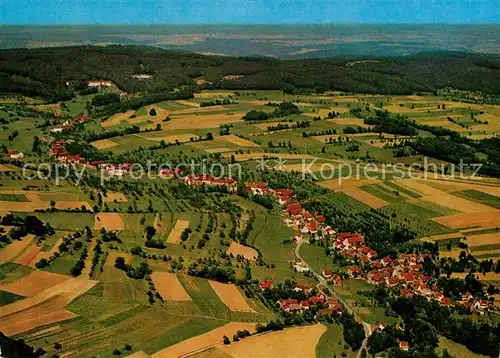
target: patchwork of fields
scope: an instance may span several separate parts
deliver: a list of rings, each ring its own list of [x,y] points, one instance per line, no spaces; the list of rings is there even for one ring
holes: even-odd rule
[[[86,177],[81,185],[69,180],[56,185],[50,180],[22,179],[20,169],[12,164],[1,164],[0,215],[11,213],[22,218],[35,215],[55,232],[50,235],[28,235],[0,245],[0,325],[5,333],[64,357],[116,356],[153,357],[193,356],[202,357],[354,356],[343,340],[339,324],[306,325],[246,338],[225,347],[222,336],[233,337],[237,330],[246,329],[254,333],[256,323],[265,323],[277,318],[274,307],[248,292],[239,280],[250,274],[255,281],[292,279],[311,284],[316,280],[292,269],[290,262],[296,259],[292,239],[298,231],[283,225],[280,208],[274,201],[271,209],[235,192],[215,193],[204,187],[191,190],[175,181],[114,180],[93,188]],[[311,180],[294,191],[302,191],[304,202],[325,198],[347,214],[375,213],[384,217],[394,227],[404,226],[415,232],[418,241],[438,244],[441,257],[458,258],[464,250],[479,260],[500,259],[500,183],[493,178],[457,179],[449,177],[421,179],[398,178],[394,170],[372,169],[373,174],[339,180],[349,165],[365,170],[372,164],[414,160],[423,163],[422,156],[396,157],[390,146],[415,139],[411,137],[369,132],[375,128],[356,116],[356,108],[383,108],[421,123],[453,129],[469,138],[490,137],[500,134],[500,107],[454,102],[432,96],[360,96],[333,93],[329,95],[285,95],[280,91],[259,91],[240,95],[227,91],[203,91],[190,100],[164,101],[87,123],[85,134],[107,134],[135,128],[120,135],[94,136],[89,148],[95,156],[111,154],[122,162],[147,160],[185,162],[193,160],[242,164],[246,181],[258,181],[261,161],[266,160],[265,175],[277,175],[280,187],[324,170],[330,177]],[[373,287],[359,280],[347,280],[336,291],[369,324],[399,322],[358,292]],[[44,137],[33,118],[9,123],[9,131],[20,130],[22,136],[6,141],[8,149],[19,149],[32,156],[33,135]],[[303,113],[257,122],[242,119],[250,109],[270,113],[285,99],[295,103]],[[320,271],[334,264],[323,246],[305,244],[300,251],[314,269]],[[200,102],[231,97],[232,104],[201,107]],[[306,186],[315,184],[331,191],[311,196]],[[499,275],[490,272],[478,278],[483,281],[500,282]],[[68,112],[64,107],[39,105],[36,110]],[[81,97],[68,111],[81,110],[86,104]],[[1,227],[6,236],[16,227],[6,223]],[[226,270],[230,276],[219,276],[216,269]],[[73,277],[80,261],[85,266]],[[140,276],[146,264],[150,272]]]

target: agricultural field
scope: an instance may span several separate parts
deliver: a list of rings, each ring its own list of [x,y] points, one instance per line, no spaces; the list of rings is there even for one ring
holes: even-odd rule
[[[190,187],[173,178],[98,177],[104,166],[87,169],[82,178],[70,177],[58,183],[51,179],[23,178],[21,167],[6,158],[0,165],[0,216],[10,213],[21,221],[35,215],[48,229],[42,234],[31,233],[0,243],[0,325],[5,333],[60,357],[171,357],[184,356],[203,357],[296,356],[305,357],[358,356],[345,342],[340,322],[315,324],[304,322],[284,330],[251,336],[226,346],[221,342],[224,334],[232,340],[238,329],[255,333],[255,325],[286,318],[273,303],[263,299],[258,283],[268,279],[276,283],[291,280],[322,289],[313,275],[296,272],[291,263],[300,255],[316,273],[328,268],[345,273],[346,267],[334,263],[332,252],[323,242],[305,243],[297,253],[294,238],[302,228],[285,226],[283,209],[274,198],[270,203],[260,202],[244,185],[225,190],[208,186]],[[433,96],[348,95],[341,93],[283,95],[283,91],[255,91],[243,93],[206,90],[189,99],[160,101],[101,117],[95,107],[89,113],[87,104],[93,94],[54,104],[33,104],[35,110],[5,124],[0,140],[10,150],[24,151],[26,161],[57,160],[48,153],[49,142],[34,148],[33,137],[47,137],[58,123],[43,126],[45,111],[74,117],[81,112],[91,118],[76,131],[56,136],[75,141],[82,154],[102,163],[201,163],[222,165],[239,164],[245,182],[269,181],[273,188],[293,188],[303,205],[323,200],[346,217],[328,224],[347,230],[363,217],[378,217],[392,230],[405,227],[416,239],[402,244],[436,243],[441,257],[457,259],[463,250],[480,260],[500,258],[500,202],[499,181],[486,177],[472,179],[399,177],[395,168],[373,166],[398,163],[425,165],[423,156],[415,153],[400,158],[393,147],[416,140],[415,136],[373,132],[377,126],[365,123],[357,111],[386,109],[421,123],[452,128],[469,138],[493,137],[499,133],[500,110],[496,107],[456,102]],[[342,286],[331,287],[364,323],[398,324],[403,319],[392,316],[361,291],[372,291],[374,286],[363,281],[344,277]],[[297,106],[299,113],[256,121],[243,119],[250,110],[271,114],[286,99]],[[6,235],[23,227],[23,223],[1,225]],[[21,110],[21,106],[6,103],[1,116]],[[492,283],[500,279],[490,271],[479,280]],[[433,133],[418,129],[418,136],[434,139]],[[205,105],[209,101],[228,99],[228,104]],[[451,350],[453,343],[442,340],[439,347]],[[440,159],[432,159],[432,164],[451,164]],[[18,135],[8,140],[15,130]]]

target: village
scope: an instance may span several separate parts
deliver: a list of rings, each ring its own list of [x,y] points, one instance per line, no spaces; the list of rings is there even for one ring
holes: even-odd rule
[[[276,199],[282,209],[281,217],[284,224],[294,230],[293,242],[311,243],[324,239],[330,248],[352,263],[345,272],[335,272],[330,268],[324,268],[321,274],[330,284],[341,287],[343,279],[348,277],[365,281],[374,285],[383,285],[398,289],[401,296],[410,297],[417,295],[439,302],[441,306],[451,306],[482,312],[496,309],[489,300],[477,300],[468,292],[462,295],[460,301],[453,301],[442,293],[433,279],[422,272],[423,263],[426,259],[434,260],[431,254],[401,254],[397,257],[378,257],[377,252],[370,248],[359,233],[339,232],[326,223],[326,218],[320,213],[311,213],[302,207],[301,203],[294,199],[294,192],[290,189],[273,189],[265,182],[246,183],[246,188],[250,196],[270,196]],[[93,168],[102,170],[110,177],[123,177],[131,172],[133,166],[129,163],[116,164],[99,161],[88,162],[80,156],[68,154],[64,146],[72,140],[58,140],[48,137],[43,139],[50,144],[49,154],[60,163],[69,164],[85,164]],[[158,174],[163,178],[180,180],[189,186],[223,187],[229,192],[236,192],[238,183],[233,178],[191,174],[185,175],[178,166],[174,169],[162,169]],[[321,294],[305,301],[285,300],[278,302],[280,308],[286,312],[298,312],[308,309],[310,304],[318,303],[327,304],[329,310],[335,312],[339,310],[339,303]],[[297,272],[310,272],[309,267],[299,259],[290,263]],[[85,122],[88,118],[79,116],[67,125]],[[272,286],[272,281],[265,281],[260,286],[265,289]]]

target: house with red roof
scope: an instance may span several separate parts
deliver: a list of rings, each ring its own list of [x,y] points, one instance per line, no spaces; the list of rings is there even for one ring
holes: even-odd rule
[[[264,290],[269,289],[273,287],[273,281],[269,279],[267,279],[263,281],[260,285],[261,290]]]
[[[408,297],[413,297],[414,295],[415,294],[406,288],[404,288],[400,290],[400,294],[403,296]]]
[[[357,277],[361,272],[361,267],[357,266],[350,266],[347,271],[348,274],[353,277]]]
[[[350,248],[348,247],[358,246],[364,242],[364,240],[362,236],[360,234],[356,233],[350,233],[352,234],[344,238],[344,239],[342,242],[345,247]]]
[[[381,264],[385,266],[389,265],[393,260],[388,256],[384,256],[386,257],[383,257],[380,261]]]
[[[322,276],[327,279],[328,279],[332,278],[334,274],[333,273],[332,269],[324,269],[322,272]]]
[[[322,231],[323,235],[328,236],[326,235],[330,236],[332,236],[337,232],[334,229],[329,226],[326,226],[322,228]]]
[[[335,275],[331,277],[331,279],[333,283],[334,286],[341,287],[343,284],[342,278],[340,276],[336,275]]]
[[[370,272],[368,275],[368,282],[373,284],[378,285],[386,282],[387,274],[386,272],[380,271],[376,271],[374,272],[370,271]]]
[[[251,193],[253,195],[267,195],[268,191],[268,183],[264,182],[259,182],[255,183],[249,184],[248,183],[247,188]]]
[[[399,341],[399,348],[404,351],[408,351],[409,349],[409,343],[405,341],[401,341],[400,343]]]
[[[289,203],[286,208],[288,212],[291,216],[296,216],[296,215],[301,213],[303,210],[300,203],[296,202],[292,203]]]
[[[315,214],[315,218],[318,223],[325,223],[326,221],[325,217],[324,216],[319,214]]]
[[[6,154],[7,157],[13,159],[20,159],[24,157],[24,154],[22,152],[15,150],[9,150]]]
[[[293,195],[293,190],[289,189],[278,189],[274,191],[274,193],[278,200],[280,205],[284,205],[286,204],[288,199]]]

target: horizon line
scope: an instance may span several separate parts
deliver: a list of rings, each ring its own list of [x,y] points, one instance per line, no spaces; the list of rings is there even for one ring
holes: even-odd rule
[[[312,25],[317,26],[340,25],[361,26],[365,25],[370,26],[376,25],[383,26],[399,26],[403,25],[414,26],[437,26],[441,25],[446,26],[462,26],[495,25],[500,25],[500,22],[474,22],[466,23],[436,22],[424,22],[420,23],[416,22],[369,22],[320,22],[316,23],[312,22],[296,23],[268,23],[264,22],[240,23],[207,23],[203,22],[183,23],[114,23],[109,23],[31,23],[27,24],[17,23],[0,23],[0,26],[24,26],[80,26],[310,26]]]

